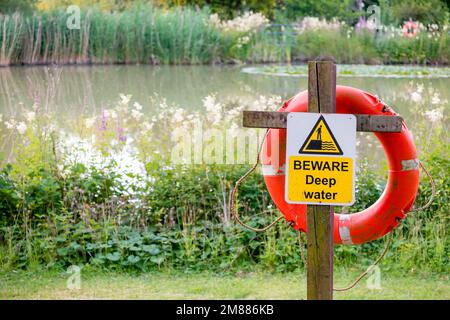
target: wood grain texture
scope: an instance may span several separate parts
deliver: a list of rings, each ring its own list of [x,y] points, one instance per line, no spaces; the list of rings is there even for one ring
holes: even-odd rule
[[[334,211],[332,206],[328,206],[308,205],[307,210],[307,226],[308,230],[307,237],[307,300],[333,300],[333,254],[334,250],[333,235],[333,217]]]
[[[368,115],[358,114],[355,115],[357,122],[357,131],[362,132],[401,132],[403,119],[402,117],[398,116]],[[243,111],[243,127],[260,128],[272,128],[285,129],[287,124],[287,116],[290,112],[281,112],[273,111],[275,112],[263,111]]]
[[[333,222],[334,210],[333,206],[329,206],[307,205],[307,248],[308,252],[307,263],[307,300],[333,300],[333,254],[334,248],[333,233],[334,227]],[[335,97],[336,93],[336,65],[331,61],[314,61],[308,63],[308,112],[333,113],[336,111]]]

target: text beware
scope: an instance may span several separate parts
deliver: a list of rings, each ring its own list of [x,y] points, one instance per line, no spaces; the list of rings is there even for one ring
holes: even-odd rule
[[[317,160],[313,161],[307,160],[294,160],[293,165],[294,170],[321,171],[336,171],[349,172],[349,163],[346,161],[321,161]]]

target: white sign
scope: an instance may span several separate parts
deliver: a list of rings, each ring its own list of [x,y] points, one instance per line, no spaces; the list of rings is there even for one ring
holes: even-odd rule
[[[328,114],[292,112],[287,115],[287,134],[286,161],[287,171],[285,189],[285,199],[288,203],[347,206],[352,205],[355,201],[355,166],[356,144],[356,116],[349,114]]]

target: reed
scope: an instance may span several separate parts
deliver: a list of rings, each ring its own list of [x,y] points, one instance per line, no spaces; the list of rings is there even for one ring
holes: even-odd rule
[[[97,9],[85,10],[81,12],[80,29],[69,29],[66,24],[69,18],[68,14],[61,10],[46,11],[27,16],[20,13],[9,15],[0,15],[0,66],[23,64],[123,64],[207,64],[219,62],[245,62],[254,63],[304,61],[315,58],[319,55],[333,55],[338,63],[399,64],[448,64],[450,60],[450,37],[445,25],[433,31],[425,30],[413,39],[405,38],[401,33],[393,37],[389,35],[358,31],[351,27],[339,26],[333,29],[325,29],[297,30],[292,27],[282,26],[280,30],[271,28],[266,24],[256,28],[243,30],[239,24],[251,23],[251,16],[245,16],[233,24],[226,21],[219,25],[212,20],[208,9],[198,10],[187,7],[178,7],[167,10],[149,5],[141,4],[129,8],[121,12],[104,12]]]
[[[66,25],[68,16],[64,11],[58,10],[26,16],[18,12],[12,15],[0,15],[0,65],[4,66],[18,64],[58,64],[115,63],[145,63],[190,64],[209,63],[218,55],[221,42],[220,34],[208,21],[209,14],[206,10],[198,11],[190,9],[177,9],[166,11],[146,5],[129,9],[119,13],[107,13],[92,9],[81,12],[81,18],[80,29],[69,29]]]

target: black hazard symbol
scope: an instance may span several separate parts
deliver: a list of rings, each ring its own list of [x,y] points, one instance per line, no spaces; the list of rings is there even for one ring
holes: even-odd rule
[[[343,155],[342,149],[341,149],[328,125],[323,116],[321,115],[306,139],[299,151],[300,154],[322,154]]]

